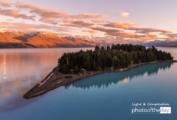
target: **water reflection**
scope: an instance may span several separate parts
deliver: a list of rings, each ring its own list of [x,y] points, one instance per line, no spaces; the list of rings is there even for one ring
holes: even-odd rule
[[[22,96],[30,89],[39,82],[43,79],[52,71],[54,67],[56,67],[58,62],[58,58],[62,56],[62,54],[66,52],[70,52],[79,51],[81,48],[62,48],[60,49],[56,48],[58,49],[1,49],[0,54],[0,111],[6,111],[10,110],[17,109],[32,102],[36,100],[37,99],[29,100],[31,101],[24,100]],[[91,49],[93,48],[82,48],[83,49],[84,50]]]
[[[35,101],[40,98],[30,100],[28,101],[23,99],[22,96],[31,88],[47,76],[47,74],[51,72],[53,68],[57,65],[57,61],[60,56],[65,52],[71,52],[78,51],[82,48],[64,48],[60,49],[2,49],[0,52],[0,111],[7,111],[20,108],[21,107],[29,104]],[[167,63],[165,64],[157,64],[144,66],[131,70],[114,74],[115,73],[110,73],[110,75],[106,74],[102,74],[101,76],[105,76],[106,77],[93,76],[98,80],[87,78],[90,80],[85,79],[71,84],[75,87],[84,88],[89,88],[94,86],[99,87],[107,87],[112,84],[116,84],[117,82],[122,81],[122,84],[127,84],[131,81],[132,77],[134,77],[143,76],[146,72],[148,75],[157,74],[158,70],[162,69],[166,69],[171,67],[171,63]],[[92,48],[85,48],[82,50],[90,49]],[[5,75],[6,79],[3,79]],[[69,87],[68,85],[66,88]]]
[[[4,97],[8,97],[10,96],[10,92],[7,96],[7,91],[11,92],[15,92],[22,96],[22,95],[38,82],[42,80],[56,65],[57,67],[57,59],[61,56],[63,52],[59,52],[57,56],[56,57],[56,53],[50,52],[52,53],[48,53],[44,52],[45,53],[6,53],[6,65],[4,65],[4,61],[1,62],[0,75],[0,90],[1,98]],[[5,70],[4,68],[6,68],[6,72]],[[3,73],[7,72],[6,73],[6,74]]]
[[[129,78],[126,78],[122,80],[122,83],[125,84],[129,83]]]
[[[158,71],[162,70],[166,71],[164,70],[170,69],[173,63],[159,63],[157,64],[151,64],[140,66],[136,68],[126,71],[115,73],[108,73],[100,75],[93,76],[89,78],[87,78],[83,80],[77,81],[68,85],[65,87],[66,89],[70,87],[70,86],[77,87],[75,88],[87,89],[95,87],[99,88],[103,87],[104,88],[110,86],[112,84],[116,84],[121,81],[124,84],[128,84],[131,80],[132,79],[136,77],[141,77],[147,74],[148,76],[155,75],[159,72]],[[94,79],[91,78],[94,77]]]

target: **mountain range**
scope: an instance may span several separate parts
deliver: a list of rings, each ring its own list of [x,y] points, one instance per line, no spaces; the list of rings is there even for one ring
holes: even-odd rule
[[[56,34],[48,32],[35,32],[31,33],[19,32],[0,32],[0,48],[50,48],[67,47],[93,47],[97,45],[101,45],[95,40],[87,39],[71,37],[62,37]]]
[[[152,45],[156,47],[177,47],[177,40],[172,41],[168,40],[162,41],[160,40],[157,40],[153,41],[146,43],[142,44],[147,47],[151,47]]]
[[[77,47],[93,47],[97,45],[102,46],[106,46],[107,44],[108,43],[99,42],[96,40],[95,40],[88,38],[78,38],[69,36],[63,37],[59,35],[53,33],[47,32],[34,32],[30,33],[20,32],[0,32],[0,48],[52,48]],[[166,41],[157,40],[142,44],[147,47],[151,47],[152,45],[156,47],[177,47],[177,40],[173,41]],[[110,43],[109,44],[110,46]]]

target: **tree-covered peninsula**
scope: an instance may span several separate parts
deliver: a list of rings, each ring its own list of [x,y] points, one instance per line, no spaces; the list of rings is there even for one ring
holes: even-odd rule
[[[64,53],[62,57],[58,60],[59,72],[66,74],[70,73],[71,74],[76,74],[80,72],[87,71],[107,71],[112,70],[110,71],[116,70],[127,67],[134,64],[144,63],[148,62],[159,61],[173,60],[173,58],[170,53],[169,53],[159,50],[153,46],[148,48],[144,47],[146,46],[139,45],[125,44],[119,45],[121,44],[114,45],[114,43],[111,47],[107,46],[107,48],[101,47],[100,49],[97,45],[94,50],[81,51],[73,53]]]
[[[54,68],[52,72],[48,74],[46,78],[29,90],[23,97],[26,99],[28,99],[42,95],[53,89],[58,88],[58,87],[68,85],[68,84],[81,79],[95,75],[108,72],[115,72],[113,71],[119,72],[131,69],[137,67],[141,65],[149,64],[164,63],[172,63],[177,62],[176,60],[173,60],[173,58],[170,53],[167,53],[160,50],[157,50],[154,46],[147,48],[144,46],[140,45],[122,44],[123,45],[117,44],[118,45],[113,45],[110,47],[105,48],[103,47],[99,48],[97,45],[94,50],[81,51],[73,53],[64,53],[62,57],[58,60],[58,66]]]

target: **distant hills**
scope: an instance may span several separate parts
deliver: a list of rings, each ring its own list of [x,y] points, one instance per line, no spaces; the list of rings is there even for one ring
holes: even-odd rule
[[[147,47],[151,47],[152,45],[156,47],[177,47],[177,40],[173,41],[164,41],[157,40],[153,41],[146,43],[142,44]]]
[[[177,47],[177,43],[176,45],[165,45],[161,47]]]
[[[32,33],[18,32],[3,32],[5,33],[0,32],[0,48],[50,48],[67,47],[92,47],[100,44],[97,41],[93,40],[86,40],[81,38],[69,37],[60,37],[60,36],[53,33],[45,32],[36,32]]]

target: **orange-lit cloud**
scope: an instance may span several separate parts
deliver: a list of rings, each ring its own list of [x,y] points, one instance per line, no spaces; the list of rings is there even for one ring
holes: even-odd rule
[[[29,20],[34,20],[34,16],[28,16],[24,14],[20,14],[19,11],[10,9],[1,9],[0,7],[0,15],[8,16],[16,18],[21,18],[26,20],[31,19]]]
[[[59,24],[62,26],[76,27],[83,28],[84,27],[88,28],[92,26],[95,26],[93,25],[95,24],[86,22],[79,20],[80,21],[76,20],[74,21],[73,19],[73,21],[65,23]]]
[[[41,29],[46,30],[50,30],[55,32],[56,31],[61,32],[59,33],[64,32],[71,32],[71,29],[54,26],[52,26],[41,24],[36,25],[34,24],[29,24],[21,22],[22,23],[7,22],[0,22],[0,28],[14,31],[30,31],[28,32],[33,31],[40,31]]]
[[[104,25],[102,26],[116,28],[121,28],[129,30],[134,30],[138,33],[145,33],[156,32],[160,32],[165,34],[170,33],[171,33],[171,31],[158,29],[152,28],[144,28],[132,27],[137,24],[134,23],[120,22],[107,21],[99,20],[91,20],[95,23],[104,23]]]
[[[17,2],[15,5],[17,8],[29,10],[30,13],[32,13],[36,14],[41,17],[40,20],[40,21],[49,23],[53,24],[57,24],[57,20],[60,18],[65,18],[80,19],[86,19],[101,18],[107,17],[107,15],[103,15],[91,14],[83,13],[85,14],[74,15],[70,15],[65,12],[52,10],[37,6],[28,4],[24,4],[23,2]]]
[[[159,39],[158,36],[165,36],[169,39],[174,40],[176,39],[175,35],[170,34],[171,32],[172,31],[162,29],[137,27],[136,23],[116,21],[111,21],[100,19],[108,17],[108,15],[102,15],[86,13],[80,14],[72,14],[72,15],[62,11],[59,11],[38,6],[29,4],[26,4],[22,2],[10,3],[6,0],[1,2],[0,3],[0,15],[11,17],[10,19],[14,19],[11,21],[7,22],[5,22],[1,21],[0,25],[1,29],[1,31],[10,31],[8,30],[17,31],[49,31],[61,34],[71,34],[76,35],[76,32],[79,34],[80,31],[89,33],[94,34],[95,38],[96,39],[103,40],[102,37],[104,37],[104,39],[109,39],[106,41],[112,42],[110,41],[115,42],[117,41],[122,43],[131,42],[135,43],[137,42],[141,43],[142,42],[146,42]],[[129,17],[129,13],[118,10],[123,17]],[[15,22],[12,22],[13,20],[16,20]],[[77,29],[75,32],[75,28],[78,28]],[[31,23],[32,24],[28,24],[26,23]],[[100,36],[96,35],[101,35],[101,38]]]
[[[77,15],[73,15],[69,16],[72,18],[79,19],[90,19],[93,18],[91,19],[98,18],[103,18],[108,17],[108,15],[104,15],[90,14],[85,13],[83,14]]]
[[[120,22],[114,22],[108,21],[107,24],[103,25],[106,27],[120,28],[128,29],[132,27],[132,25],[137,25],[134,23]]]
[[[32,20],[32,18],[36,17],[40,17],[39,21],[46,23],[52,24],[56,25],[61,19],[69,19],[67,18],[76,19],[89,19],[102,18],[107,17],[107,15],[103,15],[91,14],[87,13],[76,15],[69,15],[68,13],[60,11],[56,11],[51,9],[47,9],[42,7],[29,4],[25,4],[22,2],[17,2],[13,4],[8,2],[9,1],[2,1],[0,4],[1,5],[5,7],[12,8],[10,9],[4,9],[4,11],[8,11],[10,12],[14,11],[14,8],[11,7],[16,7],[17,9],[16,11],[15,9],[16,16],[15,16],[14,16],[10,14],[6,14],[1,12],[0,15],[4,15],[14,17],[16,18],[17,15],[19,17],[27,19],[31,19]],[[24,13],[25,11],[31,14],[33,14],[33,16],[30,16],[31,18],[28,18],[28,16],[23,16],[23,14],[20,14],[20,12],[22,9]]]
[[[89,29],[91,30],[84,30],[81,32],[88,32],[92,34],[98,33],[96,31]]]
[[[139,33],[143,33],[156,32],[160,32],[164,34],[171,33],[171,31],[158,29],[152,28],[143,28],[131,27],[133,28],[129,28],[129,30],[137,30],[135,31]]]
[[[3,0],[5,1],[0,2],[0,6],[1,5],[5,7],[10,7],[9,2],[8,0]]]
[[[119,28],[130,28],[134,25],[137,25],[135,23],[121,22],[105,21],[103,20],[92,20],[92,22],[97,23],[107,23],[103,25],[106,27],[110,27]]]
[[[43,22],[54,24],[58,24],[56,23],[56,19],[61,18],[67,16],[67,13],[65,12],[52,10],[37,6],[28,4],[24,4],[23,2],[17,2],[16,4],[15,2],[15,6],[20,9],[27,10],[29,10],[29,13],[35,14],[39,16],[40,18],[39,20]]]
[[[113,36],[123,31],[121,30],[111,29],[103,27],[96,26],[98,27],[91,27],[92,30],[96,30],[99,31],[104,32],[109,35],[113,35]]]
[[[127,17],[129,16],[129,13],[127,12],[121,12],[120,14],[122,15],[120,16]]]
[[[168,37],[177,37],[177,34],[167,34]]]
[[[173,41],[177,40],[177,34],[167,34],[166,37],[168,37],[169,40]]]

